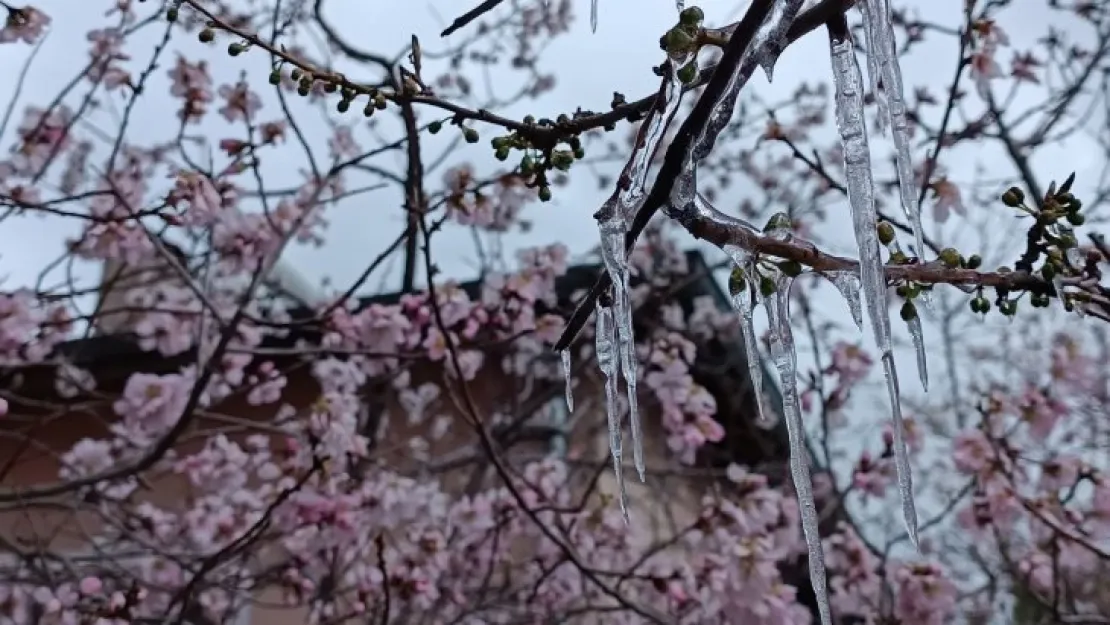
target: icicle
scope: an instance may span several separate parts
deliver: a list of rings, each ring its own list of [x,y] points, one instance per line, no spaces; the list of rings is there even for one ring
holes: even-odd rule
[[[566,404],[568,409],[568,413],[573,413],[574,409],[573,391],[572,384],[572,371],[571,354],[569,348],[560,351],[561,367],[565,382],[565,392],[564,392]]]
[[[614,352],[617,339],[617,333],[613,318],[613,309],[607,305],[599,304],[597,311],[595,349],[600,369],[605,377],[606,411],[611,455],[614,465],[620,508],[626,524],[629,520],[626,489],[623,474],[621,428],[617,389],[618,380],[619,358]]]
[[[764,51],[770,43],[772,47],[779,46],[781,51],[782,40],[805,0],[786,0],[782,3],[777,3],[760,27],[737,67],[720,99],[716,103],[707,123],[692,147],[688,162],[695,164],[700,162],[711,152],[717,138],[731,120],[740,91],[752,74],[755,64],[764,57]],[[682,201],[672,203],[681,208],[692,201],[692,190]],[[772,65],[777,56],[776,52],[771,61]],[[679,186],[676,181],[676,192]]]
[[[770,14],[764,23],[767,29],[762,39],[759,38],[759,33],[753,43],[753,47],[758,46],[755,53],[768,81],[772,83],[774,67],[779,57],[786,46],[786,34],[793,20],[804,1],[787,0],[789,1],[775,3]]]
[[[596,33],[598,20],[598,6],[599,0],[591,0],[591,12],[590,16],[591,22],[591,28],[592,32]]]
[[[743,249],[730,245],[723,248],[735,264],[734,272],[729,284],[730,295],[732,306],[740,316],[746,360],[756,400],[757,410],[757,423],[764,427],[773,426],[777,416],[775,411],[766,411],[763,405],[764,391],[762,361],[758,349],[754,323],[753,298],[758,289],[754,276],[755,268],[748,253]]]
[[[663,93],[664,101],[656,114],[651,116],[649,125],[643,134],[642,144],[638,145],[633,153],[629,175],[630,183],[626,189],[620,193],[619,200],[620,211],[624,214],[626,222],[630,223],[636,213],[646,194],[645,188],[649,174],[651,161],[667,129],[677,114],[683,93],[684,84],[678,76],[678,69],[694,60],[693,55],[688,54],[684,56],[669,56],[671,70],[667,86]]]
[[[923,334],[921,319],[919,315],[916,315],[907,321],[907,325],[910,332],[916,355],[916,361],[919,377],[923,388],[927,393],[928,387],[927,354]]]
[[[894,145],[902,209],[912,227],[917,256],[923,260],[925,253],[924,240],[917,194],[916,176],[911,154],[910,135],[907,119],[901,70],[895,46],[893,26],[889,0],[864,0],[869,5],[867,13],[874,35],[875,43],[872,54],[880,70],[887,97],[887,110]]]
[[[641,481],[645,481],[645,469],[642,450],[642,435],[638,412],[637,381],[638,377],[633,326],[628,259],[625,249],[625,237],[627,227],[624,217],[615,207],[611,207],[610,215],[601,222],[602,255],[604,263],[613,283],[613,319],[616,329],[619,366],[626,383],[630,414],[630,421],[633,443],[634,464]]]
[[[859,275],[853,271],[843,271],[830,273],[828,277],[847,302],[854,321],[859,329],[863,331],[863,322],[862,309],[859,292],[861,287]]]
[[[886,284],[877,231],[877,218],[862,95],[862,78],[850,38],[830,40],[830,48],[836,94],[837,125],[843,148],[847,183],[855,233],[859,249],[862,285],[877,345],[881,352],[892,409],[895,461],[905,523],[911,541],[917,546],[917,519],[912,490],[912,477],[906,448],[898,382],[892,350],[891,329],[886,296]]]
[[[871,20],[868,3],[866,1],[856,3],[862,16],[867,50],[867,57],[868,73],[870,89],[875,99],[878,110],[877,129],[881,135],[885,135],[886,127],[888,120],[888,114],[886,96],[880,87],[880,69],[877,62],[877,57],[875,53],[876,41],[873,24]]]
[[[816,596],[821,623],[825,625],[832,625],[826,582],[826,573],[819,529],[819,522],[809,468],[809,457],[799,404],[796,373],[796,356],[789,316],[789,292],[794,280],[781,274],[776,281],[776,293],[765,301],[770,326],[771,350],[779,373],[783,400],[783,409],[789,440],[789,462],[799,504],[802,527],[809,554],[810,580]]]
[[[669,83],[664,92],[664,100],[661,113],[653,116],[631,158],[629,173],[630,182],[626,189],[608,201],[598,212],[603,261],[615,287],[613,293],[618,355],[626,386],[629,404],[634,464],[641,482],[646,480],[641,423],[638,411],[637,383],[638,379],[628,261],[625,240],[629,225],[643,200],[651,159],[678,109],[682,96],[683,84],[677,75],[677,68],[690,59],[686,57],[671,57],[672,69]]]

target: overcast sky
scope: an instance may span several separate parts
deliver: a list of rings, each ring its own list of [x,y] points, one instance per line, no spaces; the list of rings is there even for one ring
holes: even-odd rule
[[[569,33],[554,40],[542,61],[541,70],[555,73],[558,83],[552,94],[497,111],[508,117],[553,116],[581,108],[606,110],[615,89],[634,99],[650,93],[659,82],[649,68],[660,61],[657,39],[676,20],[673,0],[601,0],[599,32],[590,33],[587,0],[575,0],[574,10],[582,17]],[[327,246],[319,249],[291,248],[286,257],[313,280],[328,275],[340,285],[354,277],[401,230],[400,194],[392,189],[349,200],[327,214],[331,224]],[[442,47],[438,32],[477,0],[329,0],[326,15],[349,41],[392,56],[416,34],[429,54]],[[103,13],[114,4],[105,0],[36,0],[35,5],[52,16],[53,26],[20,93],[15,116],[2,140],[6,150],[23,106],[49,102],[87,60],[86,33],[92,25],[104,25]],[[590,216],[604,196],[591,175],[572,175],[571,187],[559,190],[555,202],[527,207],[524,216],[535,224],[534,234],[509,238],[507,247],[560,240],[578,255],[596,246],[595,225]],[[76,222],[35,217],[8,220],[0,224],[0,274],[8,278],[5,288],[32,282],[40,269],[61,254],[63,239],[76,233]],[[759,72],[747,88],[769,101],[786,98],[801,81],[827,80],[829,65],[826,38],[818,31],[789,47],[779,60],[773,85]],[[167,54],[153,76],[150,94],[134,113],[127,138],[143,144],[172,137],[174,102],[166,95],[165,73],[174,58]],[[933,42],[920,46],[902,63],[908,92],[913,86],[929,85],[939,97],[950,80],[956,52],[952,38],[932,37]],[[1058,179],[1077,169],[1080,190],[1101,168],[1094,142],[1079,136],[1068,143],[1039,150],[1033,163],[1037,171]],[[213,59],[217,84],[234,81],[242,70],[264,89],[267,71],[265,55],[252,53],[235,59],[217,53],[226,47],[226,40],[206,53],[193,37],[179,36],[170,47]],[[448,275],[472,277],[474,256],[470,233],[458,227],[438,237],[437,260]],[[1025,47],[1042,34],[1049,16],[1037,1],[1022,13],[1011,10],[1002,24],[1017,47]],[[975,167],[1002,155],[996,148],[973,147],[943,156],[942,163],[956,183],[969,183],[978,175]],[[264,172],[270,180],[293,184],[304,165],[304,156],[291,147],[288,153],[267,153]],[[908,3],[925,19],[956,28],[963,0],[918,0]],[[845,205],[829,209],[834,218],[820,228],[834,252],[854,253]],[[0,45],[0,84],[12,86],[30,49],[23,45]],[[127,50],[136,56],[130,67],[138,74],[163,31],[160,24],[142,33]],[[486,134],[477,146],[461,149],[456,158],[477,157],[481,174],[496,170],[487,142],[493,130],[478,126]],[[709,0],[703,4],[711,24],[739,15],[744,5],[733,0]],[[302,110],[298,117],[321,154],[329,131],[318,114]],[[487,77],[505,94],[519,81],[514,75],[496,70]],[[100,129],[112,132],[110,111],[121,107],[107,98],[104,110],[93,118]],[[941,230],[926,217],[927,231],[949,241],[955,221]],[[1015,236],[1014,221],[1001,217],[994,235]],[[915,388],[911,358],[901,358],[906,388]],[[847,320],[842,304],[830,302],[829,314]],[[227,127],[214,122],[203,130],[222,137]],[[391,291],[398,285],[396,266],[384,286]],[[262,120],[280,115],[269,99]],[[439,190],[442,170],[430,176],[429,187]],[[1000,210],[995,206],[968,206],[975,213]],[[88,280],[96,276],[95,268],[77,268]],[[433,148],[448,140],[443,136],[425,143]],[[721,205],[737,205],[738,196],[727,198]],[[938,355],[931,362],[937,372],[943,366]],[[383,164],[398,166],[402,161],[389,157]],[[150,3],[135,5],[144,16]],[[483,86],[483,75],[475,74],[472,79]],[[470,36],[472,29],[456,34],[456,38]],[[396,138],[393,128],[382,131]],[[987,171],[996,176],[1009,171]]]

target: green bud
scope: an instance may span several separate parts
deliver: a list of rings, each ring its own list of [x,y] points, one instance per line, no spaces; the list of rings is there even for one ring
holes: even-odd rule
[[[946,248],[940,252],[939,256],[942,262],[947,266],[951,268],[959,267],[960,263],[960,255],[958,251],[952,248]]]
[[[508,147],[500,147],[495,152],[495,157],[500,161],[505,161],[509,157],[510,151]]]
[[[437,134],[442,128],[442,122],[438,120],[429,123],[428,129],[431,134]]]
[[[530,115],[526,115],[523,119],[523,123],[527,125],[534,125],[536,121],[534,116]]]
[[[349,110],[350,106],[350,100],[342,99],[338,101],[336,106],[338,113],[345,113]]]
[[[269,76],[269,83],[272,85],[280,85],[282,78],[281,71],[275,68],[271,72]]]
[[[583,148],[580,146],[575,148],[573,154],[575,159],[579,160],[585,158],[585,153]]]
[[[551,162],[552,166],[561,171],[565,171],[569,170],[574,160],[572,153],[562,150],[554,150],[551,155]]]
[[[798,262],[794,260],[787,260],[778,264],[778,266],[783,273],[790,277],[796,277],[802,273],[802,265]]]
[[[1057,269],[1054,263],[1050,262],[1045,262],[1041,268],[1040,272],[1042,276],[1045,280],[1050,281],[1057,275]]]
[[[900,312],[902,319],[908,322],[916,318],[918,314],[915,306],[912,301],[905,301],[902,306]]]
[[[680,81],[686,84],[692,83],[696,79],[698,67],[696,61],[692,61],[685,65],[678,70],[677,75]]]
[[[233,57],[241,54],[245,49],[243,45],[239,43],[233,43],[228,45],[228,54]]]
[[[1011,273],[1012,271],[1011,267],[1005,266],[1001,266],[995,271],[998,273]]]
[[[330,94],[335,93],[338,89],[338,85],[334,82],[329,80],[324,82],[323,88],[325,92]]]
[[[682,55],[692,49],[695,44],[695,39],[683,29],[675,27],[666,33],[665,38],[665,50],[669,53],[676,55]]]
[[[792,228],[792,223],[788,215],[783,212],[779,212],[772,215],[766,223],[763,229],[763,233],[771,233],[776,231],[791,230]]]
[[[209,43],[213,41],[215,37],[215,32],[210,28],[203,28],[198,35],[199,41],[203,43]]]
[[[552,193],[550,187],[546,186],[541,186],[538,193],[540,201],[547,202],[552,199]]]
[[[1085,222],[1085,217],[1081,214],[1077,212],[1069,212],[1066,218],[1069,223],[1074,226],[1082,226]]]
[[[734,266],[730,275],[728,284],[730,295],[735,296],[744,291],[747,287],[747,282],[743,268],[738,266]]]
[[[466,142],[471,144],[479,142],[480,137],[478,132],[472,128],[466,127],[463,130],[463,136]]]
[[[298,87],[297,91],[299,95],[304,96],[308,96],[311,91],[311,83],[308,81],[301,81]]]
[[[879,239],[882,245],[886,246],[891,244],[894,240],[896,235],[893,225],[886,221],[880,221],[877,228]]]
[[[773,279],[767,276],[762,276],[760,282],[760,292],[765,297],[769,297],[775,293],[777,289],[777,285]]]
[[[896,287],[896,293],[899,297],[906,298],[910,296],[911,292],[910,288],[906,285],[900,285]]]
[[[679,18],[680,21],[683,25],[696,26],[700,25],[703,21],[705,16],[703,10],[696,6],[692,6],[685,9],[680,13]]]
[[[520,165],[521,172],[525,174],[530,174],[534,172],[535,168],[535,162],[531,155],[525,155],[522,159]]]
[[[1017,300],[1005,300],[999,304],[999,310],[1003,315],[1008,316],[1015,316],[1017,309]]]
[[[373,96],[373,100],[375,108],[379,110],[385,110],[387,107],[387,99],[380,93],[378,93]]]
[[[368,118],[372,117],[376,110],[372,103],[367,103],[363,110],[363,115]]]
[[[972,269],[976,269],[980,267],[982,263],[982,259],[978,254],[974,254],[967,258],[966,264],[967,268]]]
[[[302,70],[299,68],[295,68],[291,70],[290,76],[292,80],[297,81],[301,79],[302,75]]]
[[[1001,198],[1004,204],[1012,208],[1020,207],[1024,203],[1025,196],[1022,190],[1016,186],[1010,188],[1002,194]]]
[[[167,22],[176,22],[179,15],[179,11],[177,7],[172,6],[167,10],[166,16]]]

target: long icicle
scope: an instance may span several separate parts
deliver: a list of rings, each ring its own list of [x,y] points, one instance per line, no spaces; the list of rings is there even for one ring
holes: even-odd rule
[[[772,354],[779,373],[783,398],[783,409],[789,440],[789,460],[791,473],[798,499],[802,527],[809,557],[810,580],[816,597],[820,619],[823,625],[832,625],[831,614],[826,583],[826,574],[819,528],[819,520],[813,493],[809,464],[808,448],[798,399],[796,354],[789,317],[789,293],[794,279],[780,274],[775,281],[776,290],[774,294],[764,299],[769,322]]]
[[[868,54],[874,57],[874,64],[878,66],[886,92],[886,107],[894,146],[902,210],[912,226],[917,256],[924,260],[925,249],[915,172],[912,158],[902,75],[896,48],[889,0],[865,0],[867,5],[865,15],[869,22],[875,40],[873,45],[869,46]]]
[[[869,84],[879,112],[877,120],[877,128],[880,134],[885,135],[886,126],[888,122],[888,110],[886,100],[886,95],[880,87],[880,78],[881,70],[877,61],[879,57],[875,54],[876,38],[868,2],[864,1],[857,4],[862,17],[867,49],[867,61]]]
[[[733,307],[740,316],[746,360],[754,391],[757,409],[757,422],[765,427],[774,423],[773,412],[766,411],[763,405],[764,388],[760,355],[758,350],[754,322],[754,311],[753,296],[759,290],[753,279],[755,268],[747,251],[735,246],[724,246],[724,250],[734,262],[734,266],[729,283],[730,298]]]
[[[568,409],[568,413],[573,413],[574,409],[572,370],[572,358],[570,348],[560,351],[561,368],[565,386],[564,393],[566,404]]]
[[[647,479],[643,453],[643,434],[638,409],[638,368],[636,359],[628,257],[625,246],[625,238],[631,221],[644,199],[651,159],[677,112],[681,101],[684,85],[678,77],[678,68],[690,60],[692,55],[671,57],[670,78],[662,96],[664,101],[657,103],[657,110],[639,136],[627,174],[628,184],[599,211],[603,262],[614,283],[614,311],[617,328],[620,365],[626,385],[630,416],[634,465],[641,483]]]
[[[617,388],[618,382],[619,357],[615,354],[616,330],[613,318],[613,310],[609,302],[600,302],[597,311],[595,346],[596,357],[605,379],[606,410],[609,436],[610,450],[615,472],[621,511],[626,523],[629,522],[626,488],[624,482],[622,459],[622,440]]]
[[[856,239],[859,249],[862,285],[877,345],[881,353],[891,403],[894,435],[894,453],[904,520],[910,540],[917,547],[917,516],[913,497],[911,469],[906,448],[897,374],[893,356],[886,284],[877,230],[877,217],[862,94],[862,77],[850,38],[846,32],[840,40],[830,32],[830,50],[835,84],[837,125],[843,148],[847,183]]]

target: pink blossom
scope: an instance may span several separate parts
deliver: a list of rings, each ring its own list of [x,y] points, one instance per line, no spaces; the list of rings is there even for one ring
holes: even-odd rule
[[[36,8],[29,6],[18,8],[8,8],[4,26],[0,30],[0,43],[22,42],[28,44],[34,44],[44,33],[51,23],[51,18]]]
[[[252,121],[256,114],[262,107],[262,103],[259,97],[249,87],[246,82],[240,81],[233,86],[229,85],[221,85],[218,92],[219,96],[225,100],[227,104],[219,109],[220,114],[229,122],[234,122],[238,120]]]
[[[895,606],[895,615],[904,622],[920,623],[922,625],[942,625],[956,612],[957,589],[948,576],[938,565],[929,563],[896,566],[894,576],[897,586],[897,600]]]

